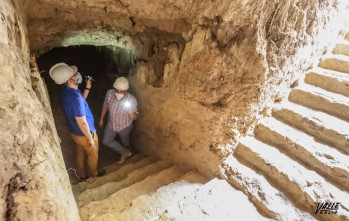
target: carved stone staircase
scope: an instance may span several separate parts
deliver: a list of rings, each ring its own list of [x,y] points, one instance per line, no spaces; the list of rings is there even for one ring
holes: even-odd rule
[[[281,104],[273,110],[272,116],[261,120],[254,131],[254,135],[242,138],[233,155],[226,161],[225,170],[222,174],[231,184],[245,193],[263,215],[272,219],[281,220],[349,220],[349,33],[344,40],[338,43],[332,53],[322,57],[317,67],[307,72],[303,81],[291,91],[287,102]],[[340,202],[337,214],[315,214],[317,203],[324,202]]]
[[[107,174],[98,178],[93,183],[83,182],[73,186],[73,191],[80,210],[81,220],[110,221],[118,220],[122,221],[165,220],[238,220],[244,219],[251,220],[264,220],[265,218],[259,214],[254,206],[243,193],[234,189],[224,180],[214,179],[210,180],[196,171],[187,171],[171,164],[171,163],[137,154],[133,156],[129,159],[121,166],[114,164],[105,168]]]

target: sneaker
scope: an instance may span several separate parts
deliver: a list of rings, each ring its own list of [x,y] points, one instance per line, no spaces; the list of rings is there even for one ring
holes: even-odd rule
[[[120,164],[124,163],[128,158],[132,156],[132,154],[134,153],[130,152],[126,154],[123,154],[120,159],[117,163]]]
[[[98,177],[100,177],[104,175],[106,171],[103,169],[102,170],[98,170],[97,178]]]

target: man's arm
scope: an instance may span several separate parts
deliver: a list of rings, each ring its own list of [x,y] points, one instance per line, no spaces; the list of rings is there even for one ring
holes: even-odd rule
[[[86,116],[81,116],[83,117],[75,117],[75,118],[80,129],[83,133],[88,139],[90,144],[93,145],[94,145],[94,141],[90,132],[89,126],[86,119]]]
[[[104,118],[106,114],[108,111],[108,102],[110,95],[111,91],[109,90],[106,95],[102,106],[101,114],[99,122],[99,127],[102,128],[103,126]]]
[[[83,96],[85,100],[87,99],[89,92],[90,88],[91,90],[92,85],[92,81],[89,79],[87,80],[86,81],[86,88],[84,89]]]
[[[103,125],[104,118],[105,116],[108,111],[108,109],[104,106],[102,106],[101,116],[99,121],[99,125],[102,129]]]
[[[85,88],[83,94],[84,99],[86,100],[88,96],[89,92],[89,91],[90,90]]]
[[[129,112],[129,116],[132,120],[136,120],[139,114],[138,110],[137,109],[137,101],[134,97],[131,101],[131,110]]]

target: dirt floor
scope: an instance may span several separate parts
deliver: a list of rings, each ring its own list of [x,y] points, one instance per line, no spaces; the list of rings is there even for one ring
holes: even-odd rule
[[[74,46],[76,47],[60,48],[56,48],[38,58],[38,63],[41,74],[47,85],[53,114],[58,134],[61,140],[61,147],[66,167],[72,184],[78,182],[73,169],[69,168],[75,168],[75,148],[68,129],[62,108],[60,104],[59,97],[61,86],[55,84],[49,76],[49,71],[51,66],[59,62],[64,62],[70,65],[76,65],[83,76],[91,75],[96,80],[93,84],[88,97],[87,101],[93,114],[95,121],[95,125],[99,139],[99,156],[98,169],[116,162],[120,157],[120,155],[102,144],[103,132],[104,129],[98,127],[98,123],[104,98],[107,90],[112,88],[112,84],[118,74],[112,70],[117,64],[107,55],[108,53],[106,48],[99,48],[91,46]],[[78,88],[82,89],[85,87],[84,83]],[[106,124],[107,117],[105,117],[105,122]],[[108,75],[107,73],[113,73]]]

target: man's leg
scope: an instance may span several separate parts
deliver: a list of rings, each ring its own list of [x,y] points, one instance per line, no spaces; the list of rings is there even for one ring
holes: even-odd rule
[[[85,151],[83,145],[84,144],[83,137],[80,137],[73,134],[71,134],[71,136],[75,144],[76,154],[76,164],[78,176],[81,178],[82,177],[86,177],[87,175],[85,169],[85,158],[86,156]]]
[[[126,147],[129,147],[129,138],[132,127],[132,123],[131,125],[126,128],[125,128],[119,132],[119,135],[122,142]],[[132,154],[132,152],[128,149],[127,148],[127,152],[123,154],[118,162],[118,164],[124,163],[127,158],[129,158]]]
[[[123,145],[128,148],[130,147],[129,140],[130,133],[132,129],[133,125],[132,127],[132,123],[131,125],[125,128],[119,132],[119,135]]]
[[[117,132],[114,132],[110,127],[109,129],[108,124],[105,128],[103,140],[103,144],[109,147],[115,151],[122,155],[125,154],[127,154],[129,151],[120,144],[114,140],[116,136]]]
[[[87,156],[87,164],[88,170],[90,177],[96,177],[98,173],[97,169],[98,155],[98,146],[99,148],[98,141],[98,137],[96,132],[95,131],[93,135],[92,135],[95,142],[96,143],[92,146],[88,143],[88,139],[86,137],[86,142],[85,149]]]

